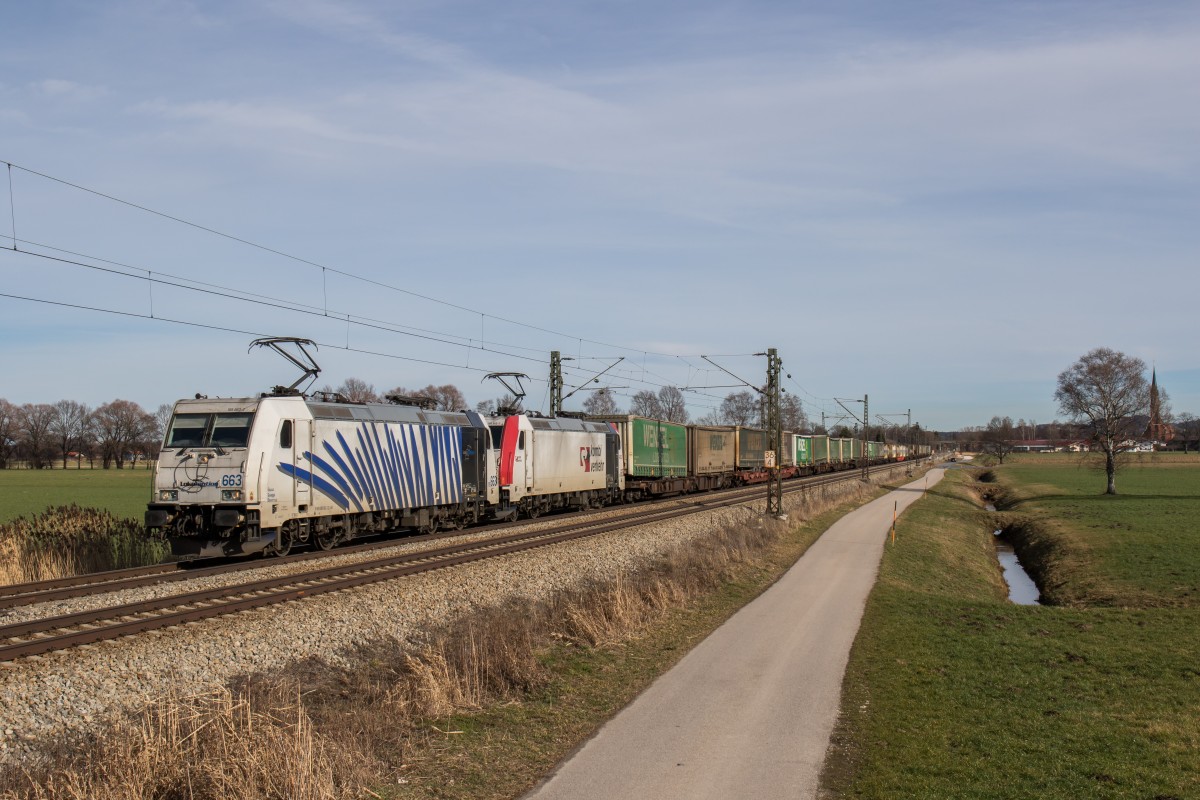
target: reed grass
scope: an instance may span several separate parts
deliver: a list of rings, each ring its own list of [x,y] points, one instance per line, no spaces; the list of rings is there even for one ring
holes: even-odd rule
[[[0,583],[9,584],[52,579],[115,569],[159,563],[167,554],[165,539],[147,536],[140,523],[132,519],[121,519],[104,510],[69,505],[51,508],[42,513],[0,524]]]

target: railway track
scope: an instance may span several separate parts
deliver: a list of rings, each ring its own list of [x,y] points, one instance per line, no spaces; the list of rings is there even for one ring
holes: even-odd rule
[[[22,659],[277,604],[575,540],[638,525],[644,525],[744,503],[763,494],[761,485],[692,499],[670,508],[650,508],[600,519],[578,518],[549,528],[473,540],[269,578],[0,626],[0,663]],[[259,561],[224,564],[200,569],[150,568],[102,573],[61,582],[14,586],[0,601],[23,604],[91,595],[158,583],[320,559],[332,554],[316,551],[266,563]],[[456,532],[377,542],[336,551],[336,555],[459,537]],[[833,473],[786,485],[785,493],[799,492],[819,485],[857,479],[857,473]]]

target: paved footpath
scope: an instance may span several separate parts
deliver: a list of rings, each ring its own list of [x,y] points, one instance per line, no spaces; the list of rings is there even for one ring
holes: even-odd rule
[[[697,800],[701,798],[815,798],[820,770],[838,713],[841,681],[891,525],[895,502],[901,511],[923,495],[925,477],[851,512],[830,528],[776,584],[730,619],[608,723],[525,798],[529,800],[602,800]],[[928,472],[929,487],[942,478],[942,469]]]

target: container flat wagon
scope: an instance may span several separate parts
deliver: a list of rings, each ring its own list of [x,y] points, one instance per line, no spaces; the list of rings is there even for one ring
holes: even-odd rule
[[[800,467],[810,467],[814,465],[813,456],[812,443],[813,437],[805,435],[796,435],[794,438],[794,463]]]
[[[695,482],[690,480],[688,450],[689,428],[683,424],[661,421],[634,415],[595,416],[588,419],[608,423],[619,436],[624,457],[625,491],[627,498],[633,500],[644,496],[676,494],[696,490]]]
[[[739,426],[735,429],[737,449],[737,470],[756,472],[765,469],[765,455],[767,450],[772,449],[769,432],[765,430]]]
[[[779,465],[786,469],[797,465],[795,454],[795,446],[794,442],[798,435],[791,432],[785,431],[782,434],[781,452],[779,455]]]
[[[737,462],[736,428],[727,426],[709,426],[693,425],[688,428],[689,473],[697,482],[699,487],[705,489],[718,488],[733,485]]]
[[[828,435],[813,435],[810,440],[812,457],[812,463],[820,468],[824,468],[831,462],[830,441]]]

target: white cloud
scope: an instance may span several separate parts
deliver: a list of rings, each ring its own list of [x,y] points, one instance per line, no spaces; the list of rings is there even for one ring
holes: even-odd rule
[[[805,195],[893,202],[898,194],[1040,184],[1049,177],[1086,180],[1093,172],[1116,170],[1159,174],[1196,167],[1195,137],[1200,131],[1200,85],[1189,78],[1200,71],[1200,35],[1186,31],[1154,40],[1133,37],[995,50],[865,53],[856,58],[810,65],[801,58],[766,57],[678,64],[561,78],[474,66],[450,45],[390,33],[375,20],[326,3],[311,2],[288,10],[313,25],[336,20],[336,27],[371,37],[447,69],[437,76],[389,84],[348,77],[338,96],[167,101],[141,107],[173,118],[211,126],[206,131],[251,148],[278,150],[280,136],[306,156],[321,147],[341,147],[334,160],[359,159],[387,170],[377,149],[440,158],[451,164],[486,163],[633,179],[635,191],[678,191],[675,200],[689,206],[701,195],[724,207],[804,204]]]
[[[68,80],[56,78],[47,78],[34,83],[31,88],[36,92],[47,97],[75,101],[89,101],[99,99],[108,95],[109,91],[106,87],[87,85]]]

